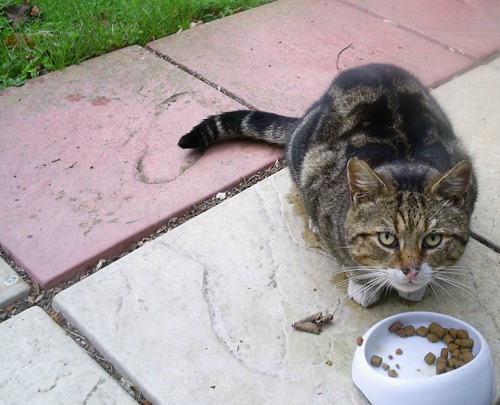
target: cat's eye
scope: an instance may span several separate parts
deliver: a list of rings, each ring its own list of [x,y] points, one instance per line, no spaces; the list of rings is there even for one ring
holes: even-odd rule
[[[396,247],[398,243],[398,241],[396,237],[393,233],[389,232],[379,232],[378,235],[379,242],[384,246],[389,247]]]
[[[425,237],[423,241],[423,247],[427,249],[431,249],[436,247],[441,243],[442,239],[442,235],[441,235],[437,233],[431,233],[426,236]]]

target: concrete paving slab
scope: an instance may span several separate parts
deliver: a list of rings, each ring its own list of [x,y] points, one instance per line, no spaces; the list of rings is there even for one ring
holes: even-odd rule
[[[324,92],[333,78],[340,70],[370,62],[391,62],[405,67],[419,76],[427,86],[432,86],[471,65],[474,60],[391,24],[338,1],[320,2],[310,0],[279,1],[152,42],[149,47],[239,96],[258,109],[291,115],[299,115]]]
[[[496,58],[496,59],[489,63],[488,66],[498,69],[500,69],[500,58]]]
[[[465,1],[443,0],[437,2],[433,0],[411,0],[407,1],[389,0],[341,0],[345,3],[351,4],[381,17],[394,23],[408,28],[422,36],[438,42],[459,52],[463,52],[476,58],[483,58],[497,51],[500,47],[500,3],[495,0],[469,0]]]
[[[244,177],[272,164],[282,153],[281,149],[267,145],[252,143],[222,145],[202,155],[181,150],[176,146],[179,138],[207,115],[243,107],[209,86],[142,48],[133,46],[36,79],[19,88],[8,88],[0,92],[0,197],[2,201],[0,244],[35,281],[47,288],[82,271],[102,258],[111,256],[160,226],[192,205],[230,187]]]
[[[266,272],[253,278],[245,275],[224,306],[235,306],[234,311],[220,312],[220,290],[217,285],[221,276],[217,268],[211,269],[184,256],[161,242],[128,257],[127,265],[113,264],[113,270],[90,280],[82,287],[59,294],[53,304],[71,320],[85,328],[84,332],[124,375],[129,376],[154,404],[180,403],[280,403],[292,399],[297,403],[306,403],[319,396],[327,401],[334,386],[341,403],[355,403],[362,399],[353,389],[347,376],[334,376],[324,361],[331,355],[330,338],[322,336],[323,350],[318,350],[313,342],[305,349],[307,357],[300,359],[288,353],[289,332],[284,319],[276,319],[281,315],[274,311],[258,312],[266,302],[272,308],[281,306],[281,297],[275,295],[265,298],[268,288],[261,289],[262,285],[272,283]],[[88,302],[90,307],[75,306],[74,300],[92,290],[96,292]],[[87,311],[98,304],[103,305],[99,322]],[[308,338],[298,335],[293,338],[294,347]],[[231,327],[234,340],[226,338],[224,330]],[[264,302],[254,309],[247,306],[255,304],[257,296]],[[245,326],[239,324],[236,311],[240,311]],[[236,298],[243,291],[250,300]],[[233,270],[241,274],[241,268]],[[110,294],[103,294],[106,288]],[[269,346],[262,341],[270,341]]]
[[[473,215],[472,230],[498,247],[500,247],[500,191],[499,187],[500,183],[500,140],[499,136],[500,120],[500,70],[487,66],[481,66],[451,81],[435,90],[433,94],[441,103],[454,125],[457,135],[461,137],[472,154],[477,171],[479,186],[479,194],[477,204]]]
[[[350,380],[350,365],[357,337],[382,318],[402,311],[423,310],[443,312],[470,322],[484,334],[490,343],[496,363],[500,364],[499,320],[500,303],[494,282],[500,256],[477,242],[471,242],[460,264],[470,267],[470,271],[461,278],[473,291],[472,295],[448,286],[449,293],[427,294],[421,303],[407,303],[391,295],[369,309],[364,309],[347,298],[346,286],[332,283],[332,276],[341,269],[333,258],[310,243],[300,205],[287,171],[284,170],[179,227],[58,295],[53,304],[96,345],[100,351],[141,388],[154,403],[163,404],[172,402],[237,403],[318,403],[359,404],[368,403]],[[319,336],[296,331],[290,324],[318,310],[331,311],[340,304],[333,321]],[[341,277],[336,275],[333,280],[339,284]]]
[[[0,308],[4,308],[15,301],[23,298],[27,296],[29,292],[29,285],[0,257]]]
[[[21,404],[74,404],[78,405],[90,404],[100,405],[105,404],[137,404],[134,400],[70,338],[64,332],[41,308],[33,307],[0,324],[0,345],[2,352],[0,357],[2,364],[0,372],[0,395],[2,404],[8,405]]]

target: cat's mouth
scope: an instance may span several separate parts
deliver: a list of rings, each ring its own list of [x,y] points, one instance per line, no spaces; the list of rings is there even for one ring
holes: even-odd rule
[[[427,286],[428,282],[416,282],[415,280],[411,281],[411,280],[405,283],[396,283],[392,282],[391,284],[393,288],[399,291],[406,292],[414,292],[419,290],[426,286]]]
[[[387,270],[388,278],[392,287],[402,292],[411,293],[420,290],[428,285],[432,278],[432,268],[424,262],[418,271],[414,269],[407,269],[403,270],[398,268],[388,268]]]

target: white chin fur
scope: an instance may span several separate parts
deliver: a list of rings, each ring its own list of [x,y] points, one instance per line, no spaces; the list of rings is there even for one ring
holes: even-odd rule
[[[392,287],[397,290],[404,293],[412,293],[416,291],[420,290],[427,286],[432,279],[432,268],[428,264],[424,263],[421,266],[420,272],[411,280],[398,268],[387,268],[387,274],[388,278]]]

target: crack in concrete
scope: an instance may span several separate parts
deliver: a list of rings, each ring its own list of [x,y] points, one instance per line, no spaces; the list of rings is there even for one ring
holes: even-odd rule
[[[104,377],[103,379],[101,376],[97,382],[90,390],[87,394],[83,402],[83,405],[86,405],[88,402],[92,397],[99,387],[100,386],[105,383]]]
[[[266,243],[263,245],[267,247],[268,254],[267,254],[270,259],[272,270],[270,276],[270,286],[274,288],[279,297],[277,301],[280,302],[286,302],[286,295],[279,280],[279,276],[280,264],[274,253],[273,247],[275,240],[268,236],[278,233],[276,225],[274,221],[267,221],[270,229],[266,234],[268,237]],[[288,336],[283,325],[287,325],[286,319],[284,312],[283,306],[281,305],[278,312],[280,319],[279,337],[280,353],[280,357],[277,363],[278,372],[278,376],[283,377],[285,360],[288,354],[287,348],[288,346]],[[269,218],[273,218],[272,211],[267,205],[261,186],[257,185],[255,189],[260,204],[263,208]],[[278,207],[280,207],[280,216],[281,214],[281,195],[272,181],[272,186],[275,192],[273,195],[279,199]],[[276,203],[271,205],[275,207]],[[287,229],[290,235],[290,230]]]
[[[202,289],[202,295],[207,307],[209,313],[211,330],[224,349],[237,361],[245,368],[253,372],[256,372],[263,375],[275,377],[282,373],[271,373],[260,368],[252,365],[239,356],[238,352],[240,348],[239,343],[231,342],[224,338],[223,335],[219,329],[221,325],[225,325],[216,307],[213,302],[211,295],[215,295],[215,291],[210,288],[210,283],[209,276],[210,268],[204,265]],[[227,337],[230,337],[229,332]]]
[[[60,379],[59,375],[55,380],[53,384],[49,387],[46,389],[38,389],[38,392],[42,393],[46,393],[52,391],[57,385],[59,379]]]
[[[125,292],[119,296],[119,301],[116,307],[115,314],[116,315],[120,313],[123,307],[124,302],[126,297],[131,293],[132,289],[128,281],[122,272],[120,272],[120,273],[125,280],[125,289],[124,287]],[[120,327],[120,323],[118,317],[116,317],[115,320],[115,329],[118,334]]]
[[[127,280],[125,287],[125,291],[126,290],[125,294],[120,296],[120,300],[117,306],[115,313],[118,314],[121,310],[122,309],[125,298],[130,294],[132,289],[130,285]]]

